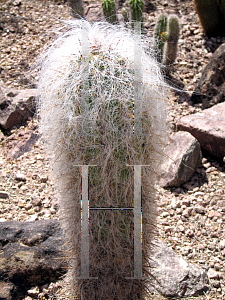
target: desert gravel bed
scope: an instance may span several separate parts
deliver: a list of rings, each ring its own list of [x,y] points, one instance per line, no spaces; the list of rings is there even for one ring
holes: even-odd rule
[[[203,154],[202,164],[189,182],[178,188],[165,189],[158,187],[157,192],[159,207],[158,225],[159,237],[166,241],[176,252],[181,254],[190,262],[195,263],[201,267],[207,269],[210,278],[211,290],[207,295],[200,296],[196,299],[225,299],[225,163],[213,159]],[[28,76],[29,69],[36,60],[38,55],[55,36],[62,19],[71,19],[70,10],[66,3],[61,2],[34,0],[2,0],[0,8],[0,77],[7,86],[21,89],[35,86]],[[29,130],[38,133],[38,122],[35,117],[26,127],[15,129],[9,137],[1,137],[0,168],[0,221],[11,220],[18,220],[23,221],[54,218],[59,219],[57,195],[54,195],[53,182],[51,178],[51,170],[45,152],[43,143],[40,138],[31,151],[14,160],[10,160],[10,152],[19,140],[24,137]],[[168,103],[168,122],[170,131],[176,131],[176,122],[181,117],[201,110],[201,105],[191,106],[190,97],[196,83],[200,78],[202,70],[215,50],[225,39],[215,38],[208,39],[203,34],[191,0],[181,1],[160,1],[154,0],[149,7],[154,9],[145,14],[145,28],[150,39],[151,37],[157,15],[161,12],[175,13],[180,17],[181,29],[178,55],[171,78],[167,80],[178,88],[171,93]],[[26,300],[30,300],[36,297],[44,299],[45,294],[51,299],[60,299],[56,295],[62,284],[58,283],[35,289],[27,294]],[[86,5],[90,5],[89,16],[93,21],[96,16],[101,15],[99,11],[99,3],[95,1],[85,1]],[[154,299],[159,299],[155,295]]]

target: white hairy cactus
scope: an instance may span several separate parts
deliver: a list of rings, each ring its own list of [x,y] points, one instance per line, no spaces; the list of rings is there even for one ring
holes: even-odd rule
[[[166,113],[165,108],[166,86],[162,79],[158,65],[149,53],[145,44],[137,35],[106,23],[96,23],[92,25],[85,21],[73,21],[68,31],[60,37],[55,42],[43,56],[40,62],[39,101],[41,120],[41,129],[53,158],[53,172],[58,192],[61,198],[62,223],[67,235],[70,254],[67,279],[69,283],[70,299],[127,299],[144,299],[149,281],[150,263],[152,242],[154,238],[156,219],[156,203],[154,197],[155,172],[162,157],[162,149],[166,136]],[[81,253],[81,165],[90,165],[89,170],[89,206],[97,208],[132,208],[134,196],[134,171],[132,165],[142,165],[142,246],[142,259],[143,279],[130,279],[133,275],[133,210],[120,209],[94,209],[89,211],[89,279],[82,278]],[[142,100],[137,102],[136,95]]]

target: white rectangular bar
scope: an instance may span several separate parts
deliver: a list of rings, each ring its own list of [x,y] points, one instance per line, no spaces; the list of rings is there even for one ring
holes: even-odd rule
[[[89,279],[89,227],[88,229],[89,221],[89,209],[88,188],[88,165],[83,165],[82,168],[82,192],[81,213],[81,278],[85,279],[85,278]]]
[[[142,242],[141,238],[142,230],[142,201],[141,180],[141,165],[134,165],[134,278],[137,279],[141,279],[142,277]]]

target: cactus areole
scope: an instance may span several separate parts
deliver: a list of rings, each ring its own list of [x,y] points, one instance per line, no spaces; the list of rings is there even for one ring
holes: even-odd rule
[[[145,47],[145,43],[139,36],[106,23],[96,23],[92,25],[85,21],[75,21],[70,24],[70,29],[53,44],[40,60],[39,103],[43,136],[47,139],[48,151],[52,153],[53,173],[62,211],[62,222],[68,239],[69,263],[66,281],[68,283],[69,299],[142,299],[146,296],[151,278],[151,250],[155,234],[156,216],[156,205],[154,195],[155,176],[162,157],[162,149],[166,136],[166,114],[165,107],[166,87],[161,76],[159,67]]]

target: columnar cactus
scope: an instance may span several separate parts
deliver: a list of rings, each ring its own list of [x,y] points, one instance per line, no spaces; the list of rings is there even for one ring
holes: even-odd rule
[[[142,22],[143,20],[143,12],[144,4],[143,0],[130,0],[129,5],[130,3],[131,15],[131,21],[137,21]]]
[[[103,13],[106,20],[107,21],[110,23],[114,24],[118,22],[116,11],[116,5],[114,0],[103,0],[102,3]]]
[[[177,16],[175,15],[171,15],[167,16],[166,14],[163,14],[158,17],[156,24],[154,33],[155,45],[156,54],[157,60],[163,64],[166,68],[167,73],[174,62],[176,58],[177,52],[177,48],[179,36],[179,21]]]
[[[175,15],[169,15],[168,19],[167,28],[167,33],[166,42],[164,46],[163,60],[162,62],[164,66],[166,66],[167,69],[169,69],[175,61],[177,54],[177,49],[179,37],[179,21],[177,16]]]
[[[225,0],[217,0],[218,4],[219,4],[220,10],[223,16],[224,22],[225,20]]]
[[[140,37],[112,26],[106,23],[96,23],[91,25],[85,21],[74,21],[71,30],[58,39],[42,58],[39,87],[39,104],[41,119],[41,128],[53,157],[53,169],[55,181],[60,198],[63,224],[67,235],[70,254],[68,275],[67,277],[70,294],[69,299],[100,299],[144,299],[150,279],[152,242],[155,234],[156,208],[154,193],[155,172],[162,157],[162,149],[166,136],[166,116],[164,100],[166,95],[166,89],[157,64],[146,49],[138,48],[136,43],[141,44]],[[137,189],[135,170],[143,166],[138,180],[142,182],[142,243],[138,248],[142,253],[142,266],[140,265],[143,277],[138,277],[133,272],[135,234],[133,224],[135,217],[133,210]],[[83,236],[84,200],[88,185],[89,187],[89,235]],[[89,252],[89,264],[86,270],[82,270],[82,242],[88,238]],[[87,170],[89,174],[89,184],[87,180]],[[141,188],[137,191],[141,196]]]
[[[199,17],[201,24],[206,35],[210,37],[213,36],[224,36],[225,32],[225,18],[224,5],[224,1],[216,0],[194,0],[195,7]]]
[[[155,48],[158,62],[162,62],[163,57],[163,53],[165,42],[167,39],[168,38],[167,27],[168,16],[165,14],[160,14],[156,22],[156,25],[154,30]]]

